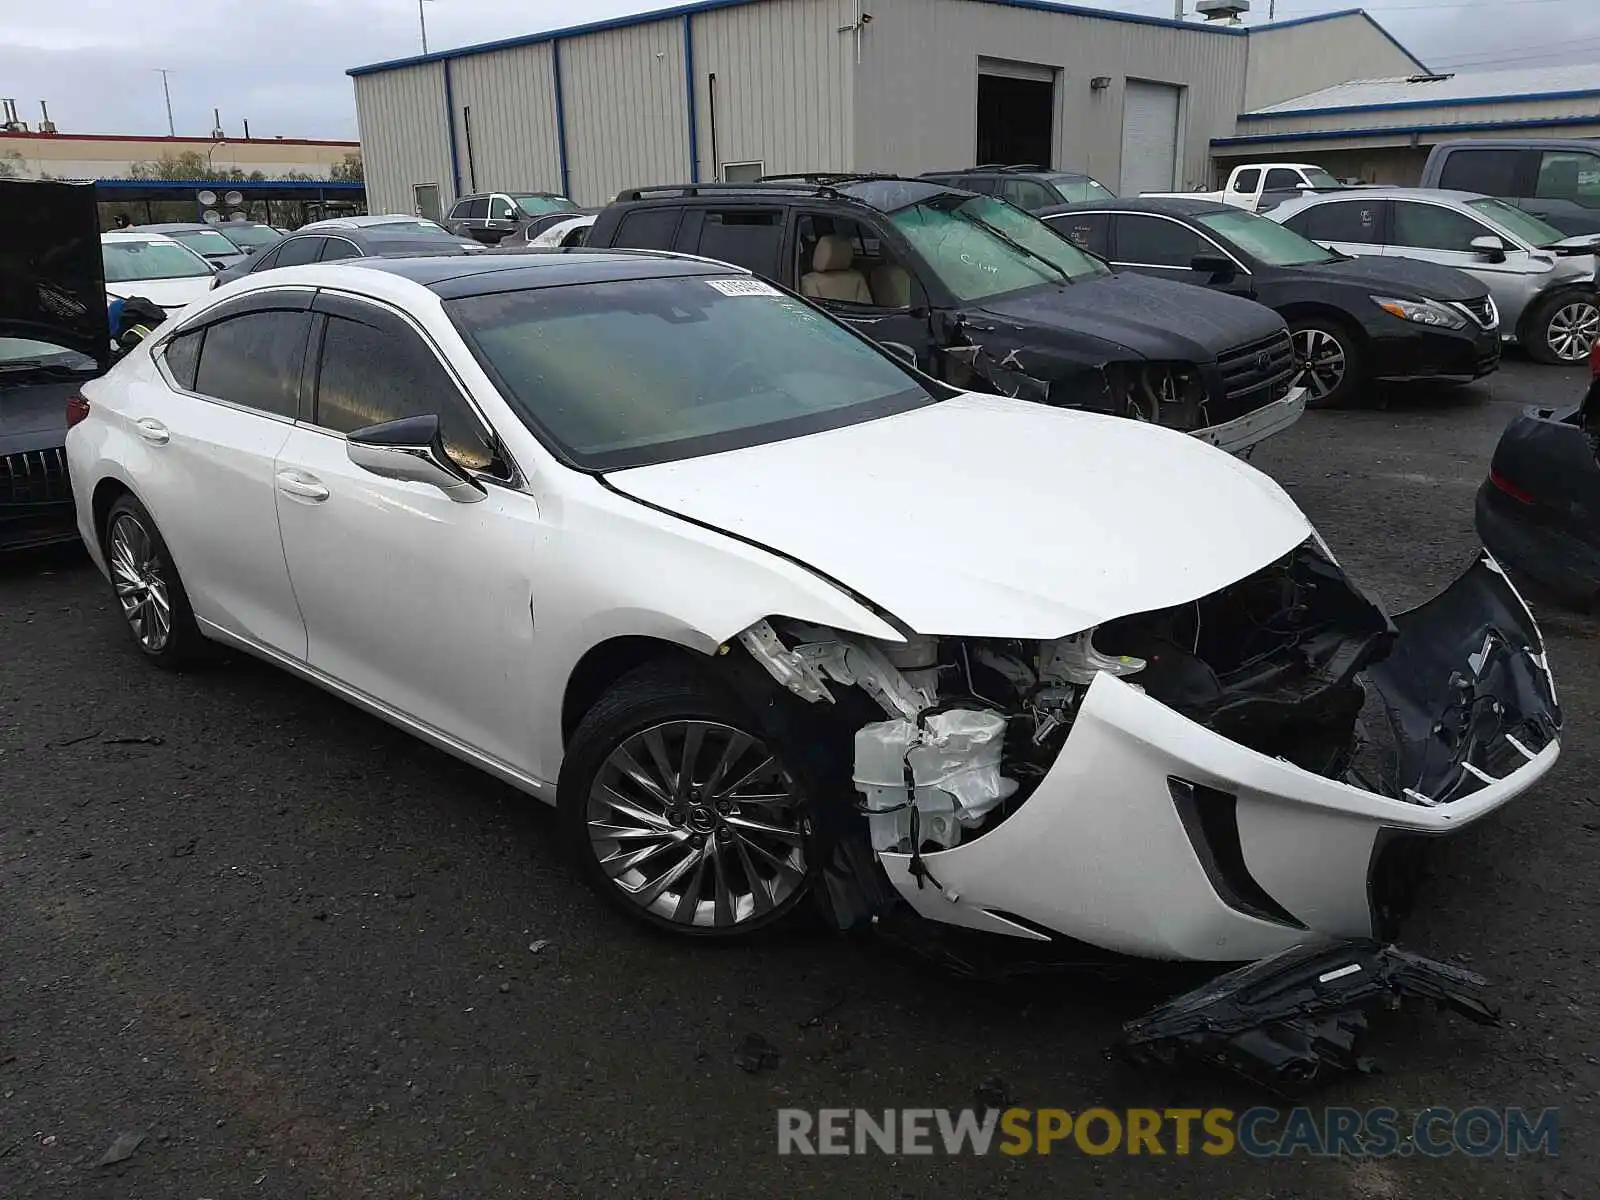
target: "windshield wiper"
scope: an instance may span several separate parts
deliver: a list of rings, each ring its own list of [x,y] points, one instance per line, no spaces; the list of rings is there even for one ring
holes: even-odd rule
[[[38,375],[50,378],[73,378],[96,373],[99,368],[93,364],[81,368],[58,363],[48,363],[41,359],[0,361],[0,380],[9,380],[14,376]]]
[[[1003,242],[1027,256],[1044,264],[1061,277],[1063,283],[1071,284],[1073,280],[1067,271],[1041,254],[1028,247],[1000,229],[979,218],[963,212],[958,208],[950,210],[952,215],[965,222],[984,229]]]

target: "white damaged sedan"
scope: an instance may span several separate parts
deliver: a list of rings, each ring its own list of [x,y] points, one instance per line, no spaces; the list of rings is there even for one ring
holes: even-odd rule
[[[1020,944],[1057,942],[1139,957],[1232,962],[1386,934],[1406,884],[1399,848],[1471,824],[1532,786],[1559,755],[1560,716],[1540,634],[1525,606],[1487,554],[1433,602],[1392,619],[1350,582],[1302,513],[1269,477],[1195,439],[1145,424],[951,389],[922,376],[800,299],[722,265],[665,254],[614,253],[360,261],[280,270],[225,286],[160,330],[72,403],[67,449],[83,538],[111,583],[137,647],[157,664],[183,666],[217,642],[263,656],[553,804],[597,891],[650,926],[710,938],[770,927],[812,897],[843,927],[896,911]]]

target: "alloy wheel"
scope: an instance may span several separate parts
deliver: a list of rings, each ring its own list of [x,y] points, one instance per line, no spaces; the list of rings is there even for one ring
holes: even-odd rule
[[[1316,328],[1305,328],[1294,331],[1293,338],[1295,355],[1302,368],[1294,383],[1308,389],[1312,399],[1323,399],[1335,392],[1343,382],[1347,371],[1347,359],[1345,350],[1336,337],[1325,330]]]
[[[160,653],[169,642],[172,630],[172,616],[169,590],[152,535],[132,513],[121,512],[113,520],[108,541],[110,570],[114,587],[124,615],[139,643],[150,653]]]
[[[802,793],[761,740],[728,724],[702,720],[676,720],[657,724],[626,739],[606,757],[591,786],[586,816],[590,847],[602,869],[621,893],[639,907],[679,925],[729,930],[784,905],[807,881],[805,847],[810,832]]]
[[[1600,308],[1588,301],[1576,301],[1557,310],[1551,317],[1547,330],[1547,340],[1553,353],[1563,362],[1580,362],[1586,359],[1600,335]]]

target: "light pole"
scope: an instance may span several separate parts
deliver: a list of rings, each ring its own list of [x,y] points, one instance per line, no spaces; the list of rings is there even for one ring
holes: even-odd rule
[[[426,0],[418,0],[419,23],[421,35],[421,43],[423,55],[428,53],[425,11],[424,6]]]
[[[155,71],[161,75],[169,129],[169,136],[175,137],[175,129],[168,81],[169,69],[159,69]]]

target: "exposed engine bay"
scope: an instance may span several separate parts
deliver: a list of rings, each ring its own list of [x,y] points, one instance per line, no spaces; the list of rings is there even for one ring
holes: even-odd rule
[[[833,702],[836,688],[857,688],[871,697],[887,717],[855,732],[854,779],[876,852],[932,853],[980,837],[1023,805],[1058,758],[1096,675],[1111,675],[1240,746],[1382,796],[1427,805],[1442,803],[1485,778],[1483,753],[1502,767],[1508,746],[1537,751],[1557,735],[1558,721],[1529,698],[1524,714],[1478,692],[1466,668],[1476,662],[1481,680],[1491,677],[1502,638],[1476,627],[1455,671],[1419,661],[1409,644],[1386,670],[1401,629],[1311,540],[1278,562],[1214,594],[1175,608],[1123,617],[1078,634],[1043,642],[923,637],[899,646],[872,644],[799,623],[762,622],[741,634],[741,644],[778,682],[811,702]],[[1451,693],[1440,712],[1417,678],[1441,674]],[[1532,629],[1514,650],[1537,643]],[[1512,734],[1489,753],[1500,731]]]

